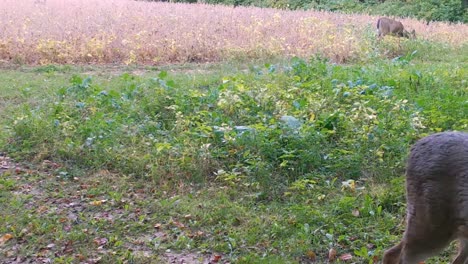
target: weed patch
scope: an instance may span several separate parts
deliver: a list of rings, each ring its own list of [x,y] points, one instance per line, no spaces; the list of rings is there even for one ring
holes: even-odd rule
[[[152,70],[144,74],[84,74],[71,68],[42,67],[24,74],[29,80],[11,81],[16,72],[2,71],[2,100],[15,103],[4,106],[1,122],[5,128],[0,134],[3,154],[0,172],[1,236],[0,253],[9,261],[51,261],[62,263],[81,261],[126,262],[147,262],[181,258],[245,263],[324,262],[331,258],[376,263],[384,250],[397,240],[403,229],[404,210],[403,171],[408,146],[423,135],[442,130],[467,130],[465,68],[462,62],[435,66],[419,60],[415,52],[389,61],[377,61],[372,65],[337,65],[320,56],[306,61],[295,57],[289,62],[250,67],[248,71],[189,76]],[[23,90],[11,89],[10,83],[21,86]],[[22,161],[13,166],[11,160]]]

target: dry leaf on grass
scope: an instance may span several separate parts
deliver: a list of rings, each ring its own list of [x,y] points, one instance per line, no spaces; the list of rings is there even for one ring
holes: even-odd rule
[[[340,260],[345,261],[350,260],[352,259],[352,255],[348,253],[344,254],[339,257]]]
[[[312,261],[315,261],[316,259],[316,253],[312,250],[308,250],[306,253],[307,258]]]
[[[106,202],[108,200],[94,200],[96,201],[91,201],[90,204],[95,206],[99,206]]]
[[[215,254],[210,262],[211,263],[218,263],[222,257],[221,255]]]
[[[356,217],[359,217],[360,215],[360,211],[358,209],[354,209],[353,211],[352,209],[352,215]]]
[[[12,238],[13,238],[13,235],[12,235],[8,233],[6,234],[1,237],[0,238],[0,246],[1,246],[6,243],[6,242]]]
[[[101,246],[107,244],[108,240],[107,238],[96,238],[93,240],[96,245]]]
[[[329,248],[328,257],[329,262],[333,262],[336,258],[337,253],[335,249],[331,248],[330,250]]]

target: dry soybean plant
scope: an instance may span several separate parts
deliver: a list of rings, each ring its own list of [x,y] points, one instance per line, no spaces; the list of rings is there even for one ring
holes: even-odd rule
[[[134,1],[126,0],[49,0],[43,3],[31,1],[2,0],[0,4],[0,61],[34,64],[63,63],[77,64],[86,63],[164,64],[169,63],[218,61],[240,56],[251,58],[266,56],[305,56],[318,53],[336,62],[344,62],[361,57],[372,49],[372,38],[365,32],[374,32],[376,17],[365,15],[350,15],[313,11],[289,11],[248,7],[233,7],[202,4],[190,4]],[[402,22],[410,28],[414,28],[420,37],[453,45],[460,45],[465,42],[464,38],[468,33],[468,26],[461,24],[451,25],[443,23],[433,23],[428,26],[418,21],[407,19]]]

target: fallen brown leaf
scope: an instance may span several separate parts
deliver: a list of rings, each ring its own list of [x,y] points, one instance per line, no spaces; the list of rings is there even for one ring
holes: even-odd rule
[[[335,261],[337,253],[335,249],[331,248],[330,250],[329,248],[328,257],[329,262],[331,262]]]
[[[96,245],[101,246],[107,244],[108,240],[107,238],[96,238],[93,240]]]
[[[174,225],[181,229],[184,229],[185,227],[185,225],[184,224],[177,221],[174,221]]]
[[[36,260],[43,262],[41,263],[47,264],[52,263],[51,259],[49,258],[39,258]]]
[[[352,255],[348,253],[344,254],[339,257],[340,260],[345,261],[350,260],[352,259]]]
[[[221,255],[216,254],[212,257],[214,258],[210,261],[213,263],[218,263],[222,257]]]
[[[45,247],[49,249],[56,247],[55,246],[55,244],[53,243],[49,244]]]
[[[316,260],[316,253],[314,251],[310,250],[309,249],[306,253],[306,257],[307,256],[309,260],[314,261]]]
[[[359,217],[360,215],[360,211],[358,209],[354,209],[353,211],[352,209],[352,215],[356,217]]]
[[[48,208],[45,206],[41,206],[35,211],[38,213],[42,213],[46,211],[47,211]]]
[[[68,240],[65,244],[63,248],[62,247],[62,252],[66,254],[71,254],[73,251],[73,241],[69,240]]]
[[[101,257],[96,257],[98,258],[89,259],[85,262],[88,264],[96,264],[100,262],[101,261]]]
[[[95,206],[99,206],[106,202],[108,200],[94,200],[96,201],[91,201],[90,204]]]
[[[1,237],[0,238],[0,246],[4,244],[6,242],[12,238],[13,238],[13,235],[12,235],[8,233],[6,234]]]
[[[85,260],[85,256],[84,256],[81,254],[76,254],[75,256],[78,260],[83,261]]]
[[[42,249],[37,253],[37,256],[42,257],[43,257],[47,256],[50,252],[50,250],[48,249],[44,249],[46,248]]]

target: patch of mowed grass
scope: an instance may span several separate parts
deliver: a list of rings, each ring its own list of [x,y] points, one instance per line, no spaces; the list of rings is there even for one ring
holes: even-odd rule
[[[288,63],[268,64],[250,67],[248,71],[213,71],[185,74],[153,69],[141,75],[113,72],[107,76],[95,71],[47,67],[27,72],[6,71],[1,74],[2,101],[7,102],[1,121],[5,128],[0,134],[2,145],[0,150],[19,160],[31,160],[38,165],[45,160],[59,163],[59,167],[48,174],[0,175],[0,195],[4,225],[0,226],[0,234],[13,233],[15,240],[6,245],[19,244],[18,255],[32,257],[47,257],[63,262],[96,258],[115,263],[128,260],[148,262],[146,255],[155,256],[169,250],[204,254],[221,253],[224,258],[239,263],[275,263],[294,262],[325,261],[330,248],[336,249],[338,254],[351,253],[355,261],[371,263],[401,236],[404,225],[404,194],[402,172],[408,147],[418,138],[438,130],[467,130],[467,110],[466,61],[428,63],[417,53],[412,52],[392,60],[378,60],[368,65],[335,65],[319,57],[308,60],[293,59]],[[32,183],[45,192],[23,193]],[[12,86],[29,88],[25,94]],[[73,252],[67,251],[69,241],[73,241]],[[44,253],[51,240],[56,245]]]

